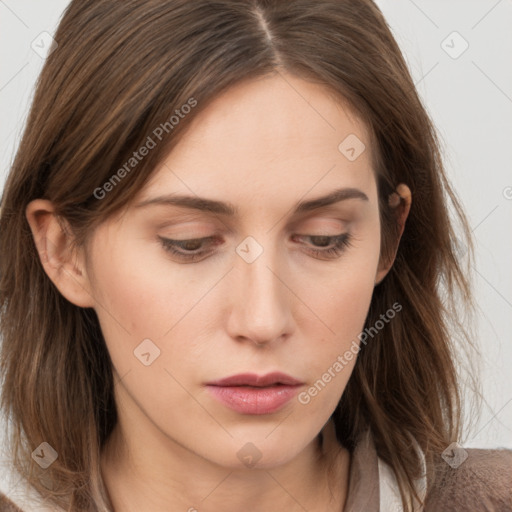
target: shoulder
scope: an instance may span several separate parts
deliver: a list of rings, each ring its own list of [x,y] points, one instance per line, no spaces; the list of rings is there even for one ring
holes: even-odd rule
[[[468,457],[459,465],[454,464],[453,467],[442,460],[436,467],[436,475],[427,495],[425,507],[426,512],[442,510],[470,511],[477,510],[484,512],[503,512],[512,510],[512,450],[502,449],[493,450],[483,449],[464,449]]]
[[[0,511],[5,512],[24,512],[10,500],[1,491],[0,494]]]

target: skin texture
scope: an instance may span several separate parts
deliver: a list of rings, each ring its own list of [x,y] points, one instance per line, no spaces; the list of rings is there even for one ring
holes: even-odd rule
[[[95,308],[114,365],[119,422],[103,455],[102,470],[115,511],[153,510],[214,511],[342,510],[346,497],[350,459],[348,452],[336,442],[329,419],[343,392],[357,358],[352,359],[306,406],[294,398],[276,413],[256,416],[237,413],[213,398],[204,386],[208,381],[246,372],[261,374],[279,370],[301,380],[305,391],[349,348],[362,329],[375,285],[383,279],[393,262],[379,262],[380,230],[376,182],[370,159],[369,142],[365,127],[320,86],[284,74],[236,85],[213,102],[194,121],[184,138],[155,172],[150,181],[128,208],[99,226],[87,248],[70,251],[70,230],[53,215],[53,203],[39,199],[31,202],[26,213],[46,272],[67,300],[81,307]],[[232,217],[168,205],[134,206],[137,202],[167,194],[184,194],[229,202],[240,211]],[[207,254],[197,261],[188,263],[166,252],[158,237],[180,240],[214,236],[218,244],[202,246]],[[363,190],[369,200],[351,199],[293,217],[295,203],[323,196],[342,186]],[[313,251],[333,242],[307,236],[334,236],[350,232],[351,244],[334,257],[316,255]],[[351,133],[366,143],[366,150],[352,162],[337,147]],[[144,338],[152,341],[161,354],[147,367],[133,354]],[[260,459],[255,467],[248,468],[236,454],[249,442]],[[405,202],[398,216],[403,228],[411,203],[410,190],[403,183],[397,190]],[[263,252],[250,264],[239,255],[237,247],[247,249],[252,256],[259,245]],[[326,470],[328,462],[334,462],[336,486],[329,490]],[[318,435],[324,429],[324,449],[319,446]],[[251,236],[257,244],[245,246],[245,238]]]

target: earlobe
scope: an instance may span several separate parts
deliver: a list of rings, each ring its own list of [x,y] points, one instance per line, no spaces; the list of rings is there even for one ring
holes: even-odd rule
[[[380,284],[391,268],[395,259],[401,237],[405,228],[406,220],[409,214],[412,201],[412,195],[408,186],[402,183],[397,186],[395,191],[389,196],[388,201],[389,206],[395,211],[399,227],[399,231],[395,246],[394,252],[390,262],[389,261],[383,269],[382,266],[382,261],[379,261],[379,266],[375,281],[375,286]]]
[[[72,231],[67,222],[57,216],[53,205],[49,200],[38,199],[29,203],[26,209],[26,215],[42,265],[47,275],[65,298],[74,304],[81,307],[94,307],[94,302],[90,288],[90,284],[85,271],[84,253],[81,249],[74,247]]]

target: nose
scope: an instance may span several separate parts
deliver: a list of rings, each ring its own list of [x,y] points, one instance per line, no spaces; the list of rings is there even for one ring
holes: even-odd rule
[[[231,286],[228,331],[233,340],[251,342],[260,347],[282,341],[291,335],[294,324],[291,302],[293,295],[288,287],[287,276],[282,267],[278,267],[276,259],[269,248],[265,248],[263,252],[254,262],[248,263],[241,258],[237,259],[234,270],[231,274],[232,281]]]

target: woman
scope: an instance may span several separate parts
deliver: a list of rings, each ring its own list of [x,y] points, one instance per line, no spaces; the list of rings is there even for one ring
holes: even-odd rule
[[[512,460],[511,451],[464,450],[455,443],[461,438],[461,402],[449,325],[458,325],[453,306],[458,293],[471,308],[470,286],[453,249],[454,231],[447,210],[450,199],[472,249],[464,214],[444,174],[434,129],[419,99],[401,54],[378,8],[369,0],[274,1],[186,0],[74,0],[68,7],[55,36],[58,46],[45,62],[23,138],[4,191],[0,221],[3,407],[10,420],[13,464],[27,488],[4,498],[4,508],[31,510],[199,511],[272,510],[510,510],[512,499],[505,473]]]

